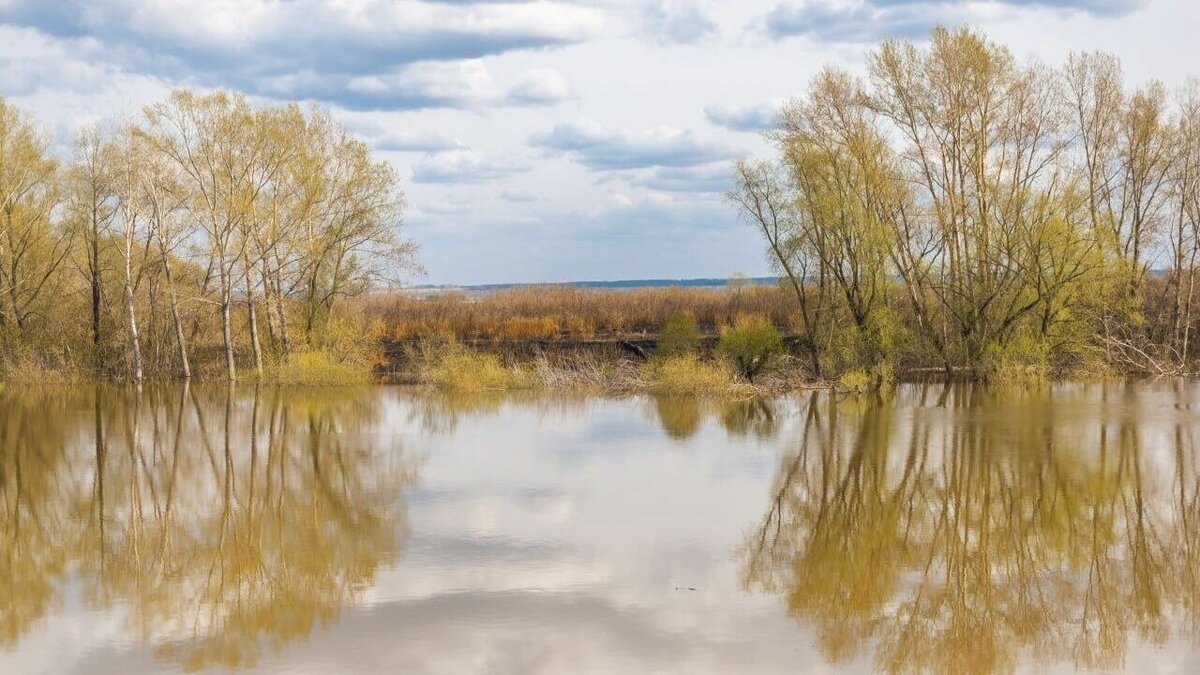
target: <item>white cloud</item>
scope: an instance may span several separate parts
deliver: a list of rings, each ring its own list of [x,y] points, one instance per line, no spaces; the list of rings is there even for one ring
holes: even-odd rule
[[[378,150],[388,152],[440,152],[462,148],[463,144],[449,136],[434,131],[414,132],[398,130],[384,132],[370,140],[373,147]]]
[[[505,190],[500,192],[500,198],[508,202],[519,203],[529,203],[539,201],[539,197],[533,193],[514,190]]]
[[[645,4],[642,15],[645,32],[650,38],[663,45],[676,44],[695,44],[715,35],[718,30],[717,25],[696,2],[687,0],[654,0]]]
[[[484,157],[471,149],[459,149],[440,153],[428,156],[417,163],[413,171],[412,180],[419,183],[473,183],[488,180],[494,180],[531,170],[531,165],[525,161],[510,159]]]
[[[437,215],[449,216],[466,214],[471,212],[472,208],[470,204],[464,202],[444,201],[435,201],[427,204],[419,204],[415,205],[416,209],[421,212]]]
[[[555,70],[547,68],[541,68],[528,71],[518,78],[508,89],[505,100],[513,104],[529,104],[534,105],[559,103],[572,97],[571,86],[563,75]]]
[[[295,98],[333,101],[346,108],[361,110],[414,110],[432,108],[458,108],[467,109],[551,105],[570,97],[570,86],[562,74],[552,69],[544,68],[528,71],[516,77],[505,90],[497,84],[488,65],[481,59],[452,61],[424,61],[400,66],[384,72],[350,76],[299,72],[265,79],[259,83],[261,93],[278,98]]]
[[[751,105],[713,105],[705,108],[705,114],[709,121],[717,125],[734,131],[751,132],[761,132],[774,128],[777,117],[782,106],[781,102],[765,102]]]
[[[692,132],[668,127],[659,127],[638,135],[628,135],[608,130],[590,121],[556,124],[550,131],[534,134],[530,140],[531,145],[556,153],[567,154],[592,170],[615,170],[665,166],[691,166],[728,158],[735,155],[730,149],[720,144],[699,139]]]
[[[716,162],[700,166],[688,167],[659,167],[650,172],[633,176],[628,179],[632,184],[651,190],[668,193],[711,193],[718,194],[726,192],[732,185],[732,170],[729,162]]]
[[[846,0],[835,2],[820,0],[788,0],[776,5],[764,18],[763,24],[767,34],[776,39],[801,35],[819,42],[869,42],[891,37],[921,38],[936,25],[972,24],[1029,9],[1045,10],[1096,16],[1123,16],[1145,5],[1145,0]]]
[[[12,0],[0,8],[0,21],[34,28],[45,34],[66,38],[88,35],[105,44],[104,57],[112,65],[210,85],[234,86],[257,94],[295,98],[314,97],[355,108],[372,103],[402,105],[407,101],[455,103],[465,93],[457,89],[436,92],[437,85],[421,76],[448,77],[452,83],[483,86],[481,72],[441,72],[427,62],[455,62],[514,51],[561,46],[582,42],[597,35],[604,23],[601,11],[567,2],[431,2],[379,0],[332,2],[321,0],[162,0],[65,0],[48,4],[39,0]],[[450,65],[449,70],[478,70],[478,65]]]

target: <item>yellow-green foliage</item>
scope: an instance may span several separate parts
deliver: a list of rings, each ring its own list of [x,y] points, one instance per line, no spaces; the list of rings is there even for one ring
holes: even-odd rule
[[[321,351],[327,354],[335,361],[373,366],[381,360],[380,341],[384,333],[383,322],[377,318],[369,322],[361,322],[332,317],[326,325],[316,346]]]
[[[903,328],[899,319],[892,310],[886,307],[876,307],[871,310],[865,326],[859,328],[845,308],[839,309],[822,335],[821,352],[821,365],[824,372],[837,374],[860,369],[876,379],[880,384],[891,381],[898,344],[907,344],[903,336]]]
[[[705,362],[693,355],[683,355],[650,362],[643,367],[643,376],[648,390],[665,393],[710,393],[726,391],[738,385],[736,377],[726,364],[719,362]]]
[[[382,324],[377,321],[368,325],[334,317],[327,323],[315,345],[310,349],[292,354],[277,366],[268,370],[265,379],[281,384],[290,385],[335,386],[367,383],[373,381],[375,367],[380,360],[379,340],[382,333]]]
[[[841,391],[856,392],[876,391],[889,389],[895,385],[895,372],[893,364],[889,361],[882,361],[877,363],[871,369],[859,368],[852,368],[841,372],[836,381],[836,388]]]
[[[856,369],[844,372],[838,379],[837,386],[838,390],[859,393],[866,392],[872,388],[872,377],[864,370]]]
[[[530,376],[520,369],[507,367],[496,354],[475,351],[455,342],[438,341],[423,343],[413,356],[420,380],[446,389],[462,391],[477,391],[527,388],[530,384]]]
[[[337,361],[328,353],[316,351],[307,351],[292,355],[287,361],[268,375],[268,379],[287,385],[306,385],[333,386],[369,383],[373,378],[372,368],[360,362]]]
[[[1047,341],[1031,335],[1020,335],[1003,345],[993,344],[988,347],[984,364],[986,378],[994,383],[1021,384],[1043,382],[1050,377],[1050,347]]]
[[[700,332],[695,316],[690,312],[682,311],[671,314],[663,323],[655,352],[656,356],[666,358],[673,356],[692,354],[696,353],[699,347],[700,339]]]
[[[734,325],[726,328],[723,332],[717,350],[729,359],[741,375],[752,381],[754,377],[769,368],[775,360],[784,354],[783,341],[778,331],[772,323],[760,317],[738,317]]]

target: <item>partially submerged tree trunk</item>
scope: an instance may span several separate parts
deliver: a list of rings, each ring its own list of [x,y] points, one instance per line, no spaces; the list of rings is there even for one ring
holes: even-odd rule
[[[231,316],[231,304],[230,273],[223,256],[218,260],[221,289],[221,300],[220,305],[224,354],[226,365],[227,379],[231,381],[236,380],[236,368],[234,356]]]
[[[258,331],[256,306],[251,279],[252,267],[247,260],[245,265],[246,277],[246,301],[248,309],[248,318],[253,354],[254,353],[256,374],[261,378],[263,374],[263,359],[261,345]]]
[[[101,310],[102,296],[100,262],[99,221],[98,214],[93,213],[90,236],[89,267],[91,298],[91,323],[93,346],[99,346],[101,342]]]
[[[143,359],[140,344],[135,309],[135,302],[133,288],[131,254],[127,251],[125,258],[125,278],[124,289],[125,309],[127,317],[127,326],[129,333],[131,367],[133,382],[140,384],[143,380]]]
[[[162,261],[167,282],[171,313],[176,335],[177,346],[179,350],[181,367],[181,376],[185,379],[190,379],[191,372],[185,335],[178,303],[177,293],[174,282],[173,274],[165,245],[160,235],[158,240]]]

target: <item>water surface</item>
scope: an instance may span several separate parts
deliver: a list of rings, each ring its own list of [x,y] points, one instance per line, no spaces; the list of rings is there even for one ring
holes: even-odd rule
[[[327,390],[208,387],[0,390],[0,673],[152,673],[214,669],[274,673],[580,673],[1073,672],[1077,670],[1200,673],[1200,466],[1196,463],[1200,385],[1194,382],[1069,385],[1028,389],[913,384],[885,397],[845,397],[822,392],[774,400],[706,401],[686,398],[454,397],[391,387]]]

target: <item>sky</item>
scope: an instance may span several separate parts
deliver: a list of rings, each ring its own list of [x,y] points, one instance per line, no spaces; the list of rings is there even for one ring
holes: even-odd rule
[[[64,154],[79,126],[135,113],[176,87],[237,89],[264,103],[294,100],[321,102],[397,169],[407,197],[404,233],[419,243],[426,274],[415,283],[462,284],[763,275],[770,270],[762,243],[724,197],[736,159],[770,154],[762,134],[780,103],[799,93],[825,63],[861,72],[867,52],[880,40],[897,36],[923,41],[934,24],[975,26],[1019,56],[1058,65],[1073,51],[1103,49],[1121,56],[1127,77],[1134,85],[1155,78],[1174,88],[1200,73],[1195,27],[1200,25],[1200,2],[1189,0],[598,0],[0,0],[0,95],[31,112],[52,132]]]

